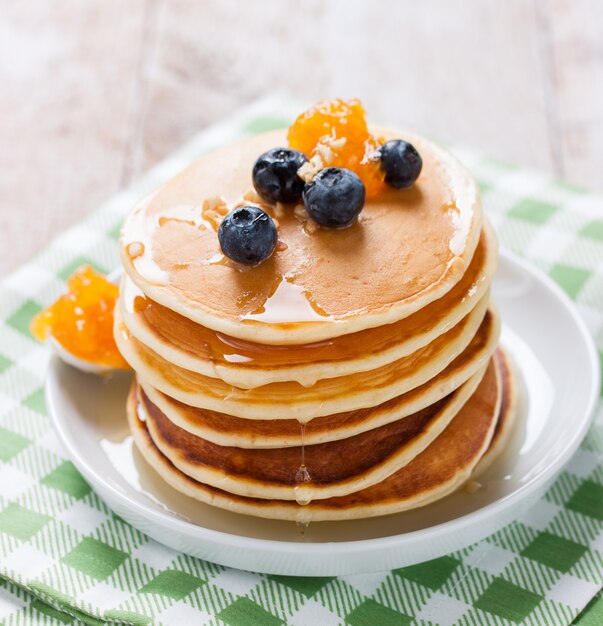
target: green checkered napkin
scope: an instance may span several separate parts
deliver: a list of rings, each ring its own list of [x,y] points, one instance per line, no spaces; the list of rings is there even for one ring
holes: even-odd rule
[[[424,564],[375,574],[334,578],[307,578],[260,575],[230,569],[181,554],[157,544],[113,514],[84,481],[66,457],[47,416],[43,388],[48,353],[29,336],[28,325],[32,316],[61,292],[64,279],[84,261],[107,273],[118,265],[116,241],[123,218],[137,200],[203,152],[247,134],[287,124],[297,109],[278,100],[263,101],[227,122],[205,131],[127,190],[109,201],[79,225],[68,230],[34,259],[0,283],[0,578],[0,623],[95,624],[110,622],[133,624],[262,626],[293,625],[399,626],[413,623],[439,625],[513,624],[554,625],[571,623],[603,586],[603,412],[572,461],[544,497],[527,514],[494,535],[466,549]],[[603,199],[555,182],[542,174],[510,168],[457,146],[455,151],[477,177],[483,190],[486,207],[504,245],[525,257],[553,277],[576,303],[603,351]],[[603,599],[597,598],[577,621],[583,625],[603,624]]]

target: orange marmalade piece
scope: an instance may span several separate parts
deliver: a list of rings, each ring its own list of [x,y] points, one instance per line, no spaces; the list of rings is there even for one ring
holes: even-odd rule
[[[85,361],[107,367],[125,369],[129,367],[119,352],[113,337],[113,312],[119,289],[87,265],[78,269],[67,281],[68,291],[53,304],[35,316],[30,325],[31,332],[39,341],[44,341],[50,336],[57,340],[68,352]]]
[[[317,104],[300,115],[289,129],[288,138],[290,147],[305,153],[318,167],[342,167],[354,171],[362,180],[366,189],[367,196],[373,196],[379,193],[385,185],[384,181],[385,175],[381,169],[375,153],[382,141],[369,133],[363,106],[359,100],[344,101],[339,98]]]

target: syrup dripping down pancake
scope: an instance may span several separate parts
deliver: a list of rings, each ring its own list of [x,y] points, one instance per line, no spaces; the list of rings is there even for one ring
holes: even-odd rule
[[[456,358],[465,353],[470,359],[486,345],[493,353],[499,334],[499,319],[493,309],[485,311],[488,302],[484,301],[458,324],[427,346],[396,362],[375,370],[337,378],[322,379],[310,388],[305,388],[296,383],[274,383],[254,389],[243,389],[227,385],[223,381],[184,370],[166,361],[135,340],[128,332],[116,311],[116,340],[121,353],[137,373],[141,381],[188,405],[226,413],[238,417],[250,419],[274,419],[293,418],[305,422],[316,417],[373,406],[410,391],[434,377]]]
[[[242,497],[204,484],[189,477],[174,466],[158,449],[151,438],[144,422],[138,419],[134,397],[130,395],[128,417],[135,442],[145,458],[166,482],[179,491],[208,504],[235,512],[267,518],[304,522],[329,521],[364,518],[395,513],[427,505],[453,492],[465,482],[490,445],[498,419],[506,419],[500,410],[509,411],[516,403],[502,400],[514,391],[514,385],[506,386],[512,379],[500,377],[498,363],[494,361],[496,375],[493,382],[478,397],[475,393],[439,437],[410,463],[378,484],[346,496],[313,501],[303,507],[294,502]]]
[[[304,425],[303,440],[305,444],[311,445],[344,439],[395,421],[422,410],[454,391],[477,374],[487,361],[492,349],[488,343],[476,348],[471,358],[464,353],[436,376],[422,385],[408,392],[376,406],[314,418]],[[246,448],[276,448],[300,446],[302,442],[302,432],[299,421],[295,419],[272,419],[252,420],[236,417],[223,413],[189,406],[174,399],[137,379],[137,383],[148,397],[172,422],[190,433],[219,445]]]
[[[211,377],[217,377],[232,385],[251,388],[274,382],[294,381],[308,387],[320,379],[373,370],[408,355],[432,341],[467,315],[487,293],[497,262],[497,244],[491,228],[486,222],[479,244],[467,271],[459,282],[444,296],[401,321],[316,343],[293,346],[255,344],[231,337],[202,326],[179,314],[149,299],[126,277],[121,285],[120,312],[125,325],[134,337],[166,360],[185,369]]]
[[[255,449],[220,446],[191,434],[175,425],[139,388],[134,387],[138,417],[143,416],[150,435],[158,449],[179,469],[195,480],[247,497],[294,500],[299,498],[298,481],[300,467],[304,477],[304,499],[316,499],[346,495],[381,481],[408,463],[428,446],[454,418],[474,392],[481,393],[479,385],[485,374],[482,370],[452,394],[418,412],[384,426],[364,432],[358,435],[328,443],[285,448]],[[487,375],[493,377],[495,373],[492,365]]]

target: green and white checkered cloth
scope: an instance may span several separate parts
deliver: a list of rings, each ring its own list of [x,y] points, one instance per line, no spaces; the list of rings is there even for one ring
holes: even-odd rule
[[[491,537],[461,551],[419,565],[375,574],[332,578],[308,578],[261,575],[234,570],[193,558],[157,544],[113,514],[88,486],[65,455],[46,413],[43,388],[48,353],[29,336],[28,325],[32,316],[61,292],[64,279],[84,261],[106,272],[118,266],[117,239],[122,220],[134,203],[201,153],[247,134],[286,125],[296,111],[285,103],[273,100],[259,103],[226,122],[206,130],[132,186],[50,244],[46,250],[0,283],[0,578],[0,624],[89,624],[112,623],[178,625],[186,623],[235,626],[320,625],[380,626],[414,624],[432,625],[523,624],[536,626],[570,624],[603,587],[603,410],[582,446],[551,489],[527,514]],[[483,190],[485,205],[503,244],[526,258],[552,276],[575,301],[603,352],[603,198],[558,183],[543,174],[510,168],[461,147],[452,147],[476,176]],[[584,626],[603,623],[603,599],[599,596],[576,622]]]

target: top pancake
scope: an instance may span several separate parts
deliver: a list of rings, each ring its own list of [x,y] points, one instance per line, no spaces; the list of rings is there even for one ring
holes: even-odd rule
[[[457,323],[478,305],[489,289],[497,260],[497,244],[491,228],[485,219],[483,233],[470,265],[460,281],[442,297],[404,319],[394,323],[309,344],[272,346],[250,342],[228,336],[204,327],[148,298],[125,276],[120,289],[120,314],[127,328],[136,339],[171,363],[206,376],[217,377],[234,386],[252,388],[273,382],[296,381],[305,386],[312,386],[317,380],[371,370],[403,357],[426,345]]]
[[[287,143],[284,130],[258,135],[205,156],[167,183],[135,209],[124,225],[120,246],[123,264],[130,277],[152,300],[206,327],[244,340],[277,345],[310,343],[401,320],[445,294],[461,279],[471,260],[478,241],[482,222],[481,202],[474,180],[454,158],[437,146],[421,138],[382,129],[372,130],[386,139],[405,136],[418,148],[423,160],[423,172],[411,189],[401,190],[389,189],[368,200],[356,224],[344,230],[314,229],[302,207],[260,205],[278,220],[279,247],[270,259],[256,267],[243,267],[222,257],[216,232],[217,222],[201,210],[205,200],[221,196],[231,210],[240,204],[255,204],[242,198],[253,189],[251,179],[252,164],[263,151]]]

